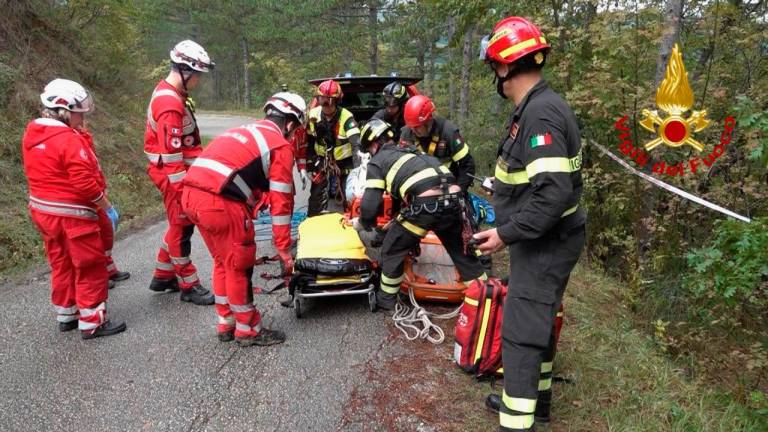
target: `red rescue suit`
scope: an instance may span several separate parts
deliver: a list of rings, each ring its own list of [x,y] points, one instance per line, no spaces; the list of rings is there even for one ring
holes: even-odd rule
[[[106,268],[110,277],[118,272],[118,270],[111,255],[114,242],[114,231],[111,220],[103,209],[99,208],[97,210],[98,221],[100,229],[106,262]],[[107,184],[106,179],[101,168],[98,158],[95,158],[94,173],[94,178],[106,195]],[[86,141],[92,152],[95,156],[95,146],[91,134],[86,131],[80,131],[80,133]]]
[[[84,331],[93,331],[106,321],[106,306],[108,283],[108,275],[98,216],[99,209],[95,202],[104,197],[104,188],[94,177],[94,172],[98,167],[98,161],[88,141],[88,137],[63,123],[52,119],[37,119],[28,124],[22,143],[23,164],[29,187],[29,206],[31,217],[43,239],[48,260],[51,267],[52,302],[57,315],[57,322],[66,323],[79,319],[79,330]]]
[[[152,95],[148,109],[144,143],[144,150],[149,160],[147,171],[153,182],[162,194],[168,222],[168,227],[158,253],[154,278],[168,280],[177,277],[182,290],[190,289],[199,283],[196,269],[189,257],[191,250],[190,240],[195,228],[181,209],[181,185],[187,168],[202,151],[199,133],[193,113],[187,105],[187,95],[162,79],[156,87]]]
[[[218,318],[217,333],[233,332],[236,338],[256,337],[261,329],[261,317],[253,302],[251,278],[256,258],[255,233],[253,223],[254,211],[263,199],[268,199],[271,214],[274,244],[278,250],[288,254],[291,244],[290,231],[293,206],[293,148],[276,125],[269,120],[262,120],[248,125],[232,129],[212,141],[189,169],[184,179],[183,206],[186,213],[197,226],[214,260],[213,287]]]
[[[299,170],[306,169],[307,147],[307,133],[306,128],[302,126],[296,129],[293,136],[292,140],[297,168]]]

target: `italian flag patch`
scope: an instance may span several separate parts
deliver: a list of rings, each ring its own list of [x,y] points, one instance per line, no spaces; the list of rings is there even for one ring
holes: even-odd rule
[[[530,148],[534,148],[545,145],[549,145],[552,143],[552,139],[551,134],[547,132],[547,133],[532,136],[530,140]]]

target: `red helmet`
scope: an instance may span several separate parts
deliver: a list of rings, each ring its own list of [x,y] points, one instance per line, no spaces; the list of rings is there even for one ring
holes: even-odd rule
[[[327,96],[325,97],[340,99],[343,95],[340,85],[334,80],[326,80],[321,83],[317,88],[316,95],[319,96]]]
[[[499,63],[508,64],[517,60],[530,53],[551,48],[539,29],[532,23],[525,18],[513,16],[499,21],[494,28],[492,33],[484,38],[481,47],[481,59],[494,61]]]
[[[417,95],[408,99],[404,108],[404,118],[406,125],[411,128],[417,127],[425,124],[430,121],[435,110],[435,105],[429,97],[422,95]]]

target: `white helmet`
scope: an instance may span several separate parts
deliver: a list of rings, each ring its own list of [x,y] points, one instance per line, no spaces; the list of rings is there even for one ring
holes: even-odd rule
[[[76,82],[65,79],[57,78],[48,83],[40,97],[42,102],[45,107],[54,109],[57,108],[62,108],[72,112],[79,112],[83,113],[90,112],[94,106],[93,98],[90,94],[83,86]]]
[[[301,124],[305,123],[306,117],[306,104],[303,98],[297,94],[289,92],[278,92],[268,99],[263,108],[264,112],[268,115],[273,109],[285,115],[291,115],[297,118]]]
[[[202,46],[191,40],[185,40],[178,43],[170,52],[170,58],[173,63],[186,65],[193,70],[201,72],[208,72],[215,67],[215,63],[211,61],[209,55]]]

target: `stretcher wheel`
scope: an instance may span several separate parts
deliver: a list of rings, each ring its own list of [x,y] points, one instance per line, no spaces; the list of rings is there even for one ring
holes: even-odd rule
[[[299,319],[302,317],[301,304],[301,303],[298,296],[297,295],[294,299],[293,304],[294,309],[296,318]]]
[[[369,308],[371,312],[376,312],[377,308],[376,297],[376,295],[374,291],[368,292],[368,296]]]

